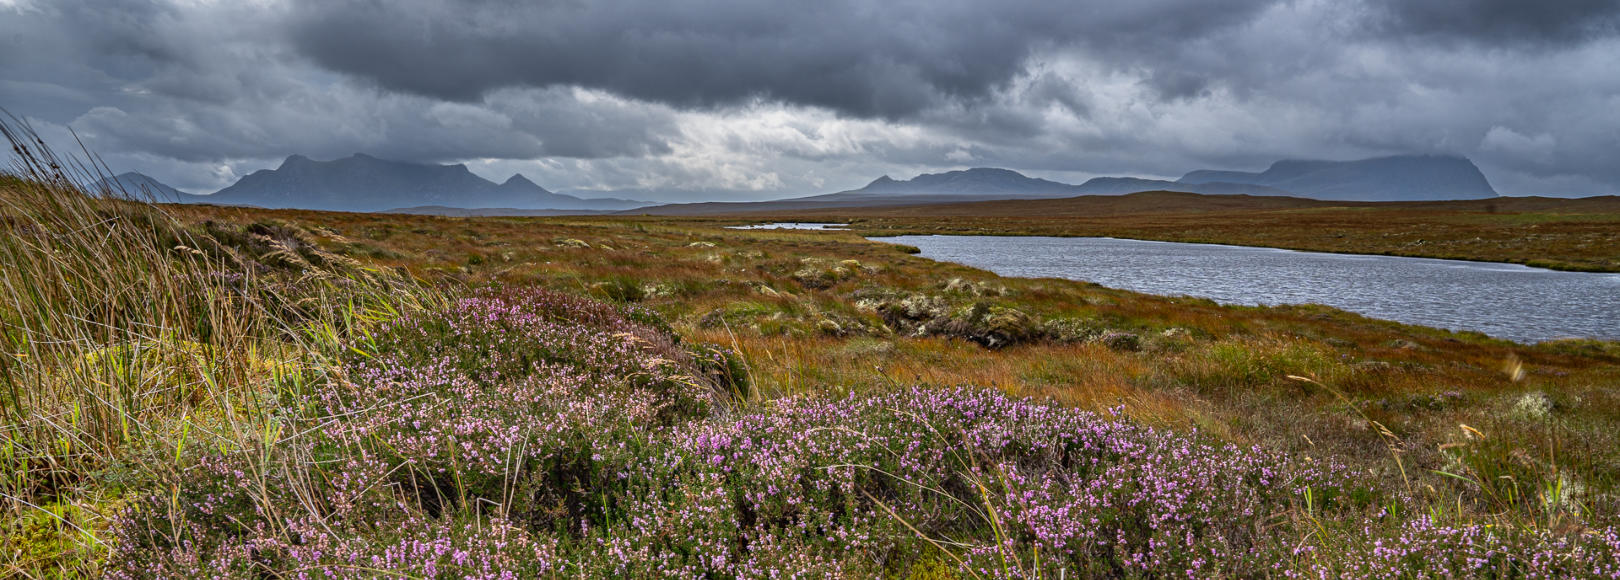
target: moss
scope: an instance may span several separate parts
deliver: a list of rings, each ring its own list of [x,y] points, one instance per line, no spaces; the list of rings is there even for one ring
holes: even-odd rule
[[[766,317],[779,312],[779,310],[769,305],[757,302],[745,301],[736,301],[711,310],[703,315],[698,321],[698,326],[704,328],[718,328],[734,326],[743,326],[755,319]]]
[[[86,509],[66,503],[54,502],[38,507],[14,506],[22,512],[0,531],[0,552],[11,556],[0,562],[30,571],[34,574],[49,577],[81,577],[94,576],[106,554],[105,542],[96,535],[96,521]],[[113,506],[106,506],[107,511],[115,510]]]
[[[927,556],[910,563],[901,571],[888,573],[885,577],[891,580],[955,580],[961,577],[949,562],[938,556]]]

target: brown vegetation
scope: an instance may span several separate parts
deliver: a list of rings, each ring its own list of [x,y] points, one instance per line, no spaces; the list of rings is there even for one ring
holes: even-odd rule
[[[20,234],[7,239],[2,367],[10,395],[0,398],[6,480],[0,546],[20,555],[0,560],[0,574],[94,573],[110,519],[134,496],[143,478],[178,482],[190,454],[220,448],[277,469],[248,473],[255,489],[275,489],[276,473],[315,473],[317,462],[283,463],[275,445],[288,439],[276,400],[294,399],[343,370],[330,362],[349,355],[375,322],[440,296],[406,279],[424,280],[453,293],[466,286],[537,287],[637,306],[637,325],[738,352],[714,371],[737,379],[744,406],[802,394],[872,394],[978,385],[1089,410],[1114,410],[1147,425],[1275,450],[1308,465],[1344,464],[1411,503],[1351,498],[1341,508],[1357,516],[1418,506],[1444,525],[1502,525],[1571,537],[1615,524],[1620,503],[1620,344],[1570,340],[1530,345],[1370,319],[1320,306],[1230,307],[1199,299],[1156,297],[1063,280],[1010,278],[912,256],[905,247],[865,240],[856,233],[721,229],[737,220],[613,217],[473,218],[282,211],[194,206],[152,208],[71,197],[56,186],[9,180],[0,187]],[[1295,209],[1201,214],[1124,214],[1120,223],[1221,227],[1215,218],[1246,215],[1251,227],[1282,223],[1284,215],[1327,216],[1383,209]],[[1066,218],[913,218],[865,216],[860,227],[1060,227]],[[1540,213],[1446,212],[1432,219],[1482,223],[1522,237],[1524,225],[1575,224],[1579,219]],[[1327,547],[1365,531],[1318,520],[1308,496],[1280,516],[1317,526],[1299,542]],[[105,313],[88,296],[114,299]],[[69,198],[71,206],[28,205]],[[436,353],[440,340],[415,345]]]
[[[309,229],[333,249],[457,284],[535,284],[654,308],[683,335],[741,351],[760,395],[867,391],[902,384],[991,386],[1091,409],[1124,406],[1126,414],[1161,426],[1199,428],[1231,440],[1356,461],[1391,479],[1409,478],[1434,493],[1490,512],[1494,487],[1578,474],[1594,502],[1609,502],[1620,475],[1620,391],[1620,347],[1607,342],[1561,341],[1532,345],[1381,321],[1321,306],[1233,307],[1198,299],[1156,297],[1063,280],[1002,278],[980,270],[909,256],[904,247],[864,240],[854,233],[723,229],[724,219],[570,217],[540,218],[457,218],[200,208],[185,208],[188,219],[284,223]],[[1489,464],[1518,478],[1468,486],[1445,474]],[[1551,421],[1514,411],[1524,397],[1548,397]],[[861,230],[925,222],[920,218],[863,218]],[[1392,440],[1402,460],[1399,466],[1389,458]],[[1485,445],[1460,424],[1486,434]],[[1521,365],[1522,375],[1503,371],[1507,364]],[[1459,223],[1478,216],[1452,213]],[[1205,223],[1195,217],[1160,218]]]
[[[867,235],[933,234],[1095,236],[1274,247],[1325,252],[1378,254],[1517,263],[1557,269],[1620,272],[1620,196],[1562,199],[1532,197],[1446,202],[1332,202],[1280,197],[1218,196],[1165,192],[1149,192],[1122,196],[1089,196],[1051,200],[1026,200],[872,208],[838,208],[732,216],[748,220],[835,221],[853,223],[853,229]]]

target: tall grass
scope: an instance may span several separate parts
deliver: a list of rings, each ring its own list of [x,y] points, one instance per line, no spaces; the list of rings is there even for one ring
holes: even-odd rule
[[[297,375],[322,372],[322,358],[342,348],[347,337],[368,322],[419,303],[426,295],[405,280],[325,252],[281,231],[186,226],[135,192],[90,190],[94,178],[107,173],[93,160],[58,157],[28,125],[14,118],[0,119],[0,131],[12,146],[13,164],[0,178],[0,457],[0,517],[14,525],[0,528],[0,552],[13,552],[11,561],[0,555],[0,577],[59,566],[89,566],[101,547],[95,530],[116,498],[118,486],[104,481],[124,471],[172,469],[187,444],[251,447],[273,420],[270,401],[300,383]]]
[[[23,123],[0,124],[18,157],[0,192],[0,577],[66,575],[280,577],[650,576],[885,575],[902,577],[1433,576],[1612,575],[1620,566],[1620,531],[1613,527],[1614,370],[1605,344],[1524,350],[1524,371],[1499,378],[1503,346],[1292,309],[1233,309],[1054,281],[1017,281],[900,256],[893,247],[797,234],[748,234],[589,221],[471,220],[158,207],[139,202],[139,192],[86,192],[98,166],[56,158]],[[570,295],[533,288],[490,289],[451,300],[346,256],[351,254],[472,280],[568,288]],[[700,341],[733,346],[747,365]]]

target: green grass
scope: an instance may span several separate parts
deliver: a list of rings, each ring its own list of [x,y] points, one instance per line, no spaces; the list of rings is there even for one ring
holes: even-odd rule
[[[727,223],[751,223],[759,221],[819,220],[847,222],[862,235],[950,234],[959,235],[1105,236],[1136,239],[1260,246],[1325,252],[1389,255],[1516,263],[1562,270],[1620,272],[1620,197],[1578,199],[1508,198],[1474,201],[1385,203],[1363,202],[1329,202],[1295,199],[1150,192],[1125,196],[1092,196],[1054,200],[1023,200],[892,208],[845,208],[737,216]]]
[[[86,196],[78,185],[94,170],[40,149],[26,126],[0,124],[18,152],[18,172],[0,183],[0,321],[0,461],[7,473],[0,481],[0,513],[6,514],[0,544],[16,547],[0,557],[0,575],[87,574],[107,547],[102,532],[121,503],[125,482],[142,481],[176,467],[172,459],[197,445],[250,449],[273,421],[280,389],[323,372],[324,360],[341,351],[351,336],[377,320],[433,300],[432,294],[393,274],[320,249],[302,229],[266,225],[184,224],[154,205]]]
[[[1446,475],[1452,450],[1473,445],[1459,423],[1484,430],[1507,446],[1478,452],[1500,464],[1538,453],[1578,470],[1591,498],[1612,498],[1620,455],[1606,450],[1619,423],[1605,403],[1620,378],[1613,342],[1569,341],[1529,345],[1380,321],[1320,306],[1225,307],[1206,300],[1152,297],[1070,281],[1006,279],[973,269],[915,258],[899,247],[865,241],[853,233],[720,229],[728,220],[647,218],[454,218],[277,212],[284,219],[324,224],[354,239],[375,230],[434,232],[370,241],[401,257],[388,264],[463,284],[536,284],[654,308],[685,336],[742,351],[760,392],[772,396],[860,392],[900,384],[989,386],[1099,410],[1124,404],[1126,413],[1148,423],[1180,429],[1194,426],[1236,442],[1352,460],[1399,484],[1401,478],[1383,437],[1360,416],[1365,412],[1401,438],[1402,457],[1421,494],[1481,517],[1502,512],[1488,488]],[[1570,425],[1558,448],[1549,448],[1543,427],[1499,419],[1519,396],[1537,391],[1587,394],[1554,412],[1554,422]],[[503,260],[470,267],[454,257],[467,249],[495,244]],[[188,208],[195,219],[258,219],[259,211]],[[1323,390],[1286,378],[1305,375],[1342,392],[1351,405]],[[1501,370],[1507,360],[1521,360],[1530,371],[1519,381]],[[591,248],[557,248],[554,239],[583,239]],[[445,232],[466,231],[471,224],[484,235],[475,238]],[[1535,505],[1518,505],[1515,509],[1545,517]],[[1572,443],[1595,454],[1568,454]],[[1542,469],[1537,481],[1555,477],[1554,470]],[[835,274],[850,259],[860,264]]]
[[[445,471],[400,467],[364,493],[405,507],[328,521],[345,538],[376,546],[429,533],[473,544],[502,524],[480,505],[520,506],[535,522],[588,521],[597,530],[583,535],[524,523],[522,530],[604,573],[613,563],[590,546],[634,536],[620,506],[640,484],[667,490],[728,475],[708,468],[641,473],[632,485],[578,455],[587,443],[631,450],[607,458],[626,471],[657,454],[688,453],[683,424],[662,414],[569,425],[568,452],[527,466],[530,504],[511,500],[512,479],[469,471],[459,456],[411,455],[400,446],[411,431],[364,407],[337,416],[308,403],[318,393],[345,393],[344,404],[393,405],[362,372],[378,356],[425,365],[454,353],[460,371],[483,377],[453,396],[428,384],[426,394],[518,425],[532,415],[507,406],[528,368],[496,364],[528,357],[583,369],[617,413],[692,385],[730,385],[714,409],[675,396],[691,429],[717,429],[808,396],[859,402],[961,387],[984,387],[1069,408],[1122,414],[1130,424],[1288,457],[1291,470],[1339,462],[1363,482],[1272,500],[1275,520],[1243,522],[1274,531],[1277,545],[1310,546],[1329,569],[1351,571],[1373,537],[1392,537],[1422,514],[1445,526],[1494,526],[1513,538],[1584,538],[1620,523],[1620,347],[1605,341],[1558,341],[1534,346],[1381,321],[1318,306],[1224,307],[1207,300],[1154,297],[1065,280],[1015,279],[919,258],[906,248],[864,240],[852,232],[726,231],[727,220],[644,218],[449,218],[151,205],[82,196],[65,161],[29,149],[21,174],[0,180],[0,429],[0,576],[94,576],[139,556],[161,561],[163,541],[113,548],[134,521],[156,531],[168,498],[204,499],[227,483],[278,492],[248,494],[235,518],[258,518],[253,506],[305,523],[348,509],[334,490],[356,455],[425,462]],[[895,544],[865,573],[907,577],[961,577],[956,560],[968,551],[932,544],[949,536],[991,546],[1014,507],[964,486],[945,504],[901,494],[880,479],[854,478],[872,498],[814,495],[825,512],[866,517]],[[610,351],[637,364],[599,373],[565,347],[539,354],[493,331],[468,344],[446,325],[417,336],[392,326],[397,320],[433,320],[459,305],[448,298],[484,292],[540,292],[562,306],[546,315],[604,336],[633,335],[640,351]],[[230,543],[241,538],[231,525],[173,506],[173,535]],[[894,409],[873,409],[860,422],[820,424],[806,434],[887,433]],[[1013,490],[1012,483],[948,462],[936,466],[947,484]],[[1017,536],[1014,551],[990,550],[1001,572],[1038,570],[1028,537]],[[767,523],[717,504],[730,519],[688,531],[695,538]],[[366,437],[320,434],[359,417],[387,427]],[[844,553],[823,538],[782,535],[787,544],[823,555]],[[928,509],[892,517],[882,507],[902,496]],[[223,456],[244,475],[204,475]],[[1098,555],[1070,568],[1098,570],[1112,556]],[[884,450],[872,456],[848,455],[895,470]],[[14,142],[32,143],[25,129],[6,126]],[[1519,216],[1517,226],[1564,222]],[[585,487],[618,490],[587,501]]]

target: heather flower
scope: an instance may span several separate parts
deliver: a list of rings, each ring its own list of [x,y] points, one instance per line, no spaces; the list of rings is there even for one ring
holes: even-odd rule
[[[134,502],[116,521],[111,564],[114,577],[223,576],[371,577],[380,571],[426,577],[872,576],[943,564],[969,575],[1030,577],[1285,576],[1614,576],[1620,541],[1612,529],[1573,535],[1370,516],[1343,498],[1361,494],[1398,503],[1341,465],[1217,442],[1195,432],[1170,431],[989,390],[917,388],[846,398],[796,397],[742,407],[715,377],[725,358],[683,347],[648,316],[557,293],[521,290],[479,292],[438,311],[411,314],[385,324],[332,378],[283,408],[292,434],[250,452],[195,451],[185,471]],[[1308,495],[1311,516],[1364,527],[1356,542],[1312,543],[1316,528],[1299,514]]]

